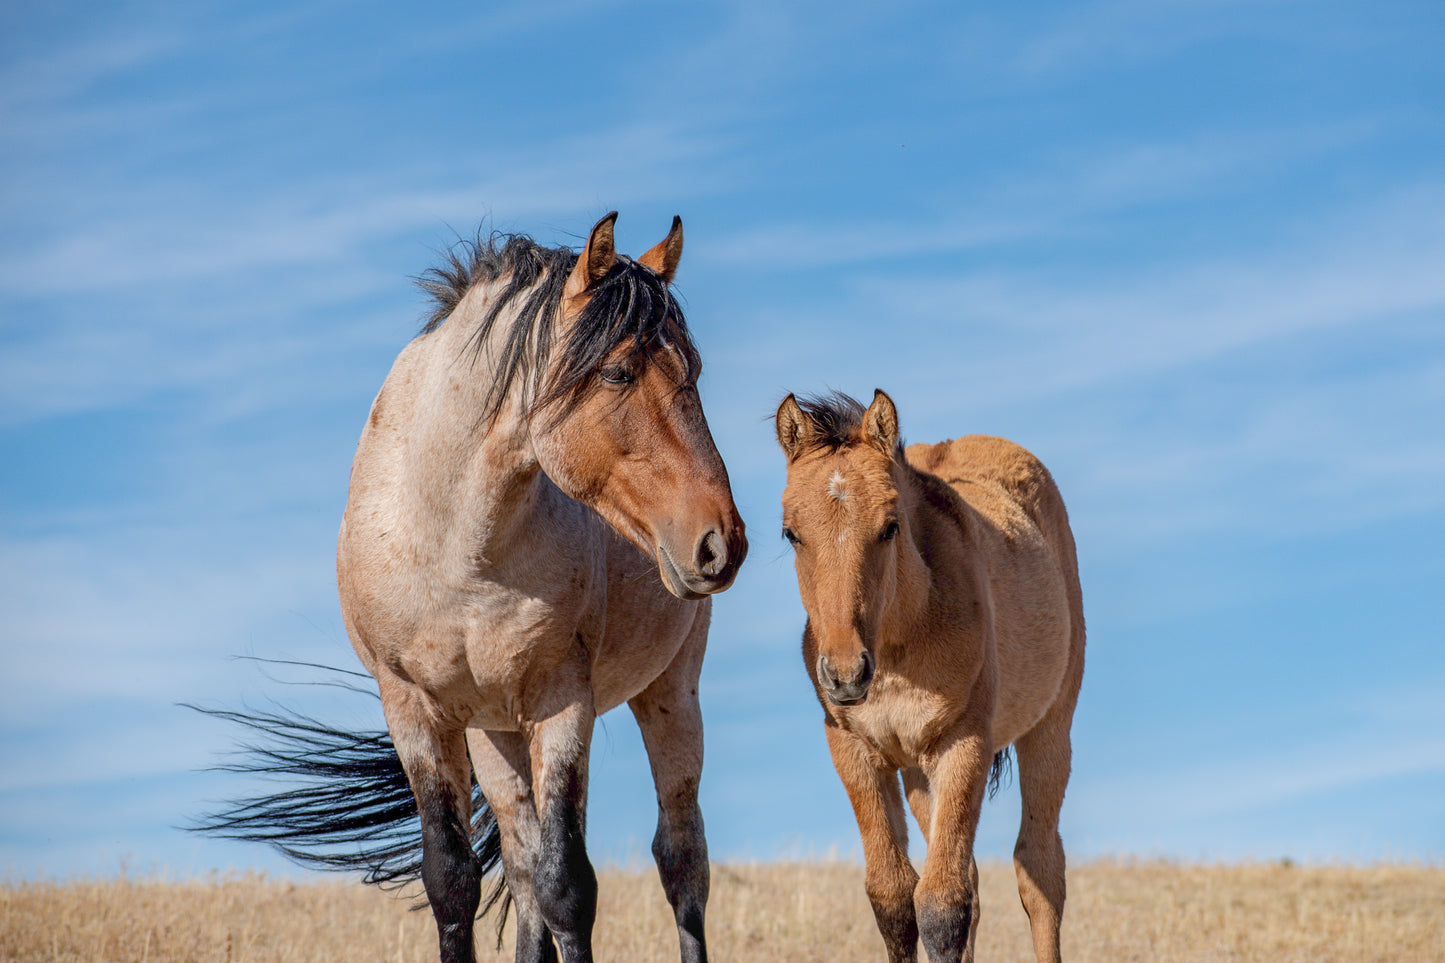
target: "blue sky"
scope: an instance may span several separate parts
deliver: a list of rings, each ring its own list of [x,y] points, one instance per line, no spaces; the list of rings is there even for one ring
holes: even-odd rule
[[[374,4],[9,4],[0,9],[0,448],[0,874],[65,876],[243,867],[290,871],[266,850],[193,837],[173,827],[244,784],[207,772],[234,735],[175,704],[260,705],[270,696],[353,725],[379,726],[379,712],[236,656],[354,664],[336,607],[332,558],[351,455],[372,395],[425,309],[409,280],[480,223],[574,246],[599,215],[617,208],[620,248],[639,254],[681,213],[688,235],[678,286],[705,360],[703,398],[754,546],[737,585],[718,600],[703,690],[708,756],[703,800],[713,855],[724,860],[858,853],[856,826],[830,764],[796,645],[803,618],[777,515],[784,473],[769,417],[787,390],[890,391],[911,441],[985,432],[1013,437],[1045,459],[1063,488],[1079,543],[1090,637],[1063,835],[1074,856],[1439,860],[1445,856],[1445,552],[1445,9],[1435,2],[1129,1],[1017,5],[697,3]],[[632,719],[611,714],[595,737],[589,845],[598,861],[643,859],[655,808]],[[985,808],[979,851],[1009,853],[1018,797],[1010,791]]]

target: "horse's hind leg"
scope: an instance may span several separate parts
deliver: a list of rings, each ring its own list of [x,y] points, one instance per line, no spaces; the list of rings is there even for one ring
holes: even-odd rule
[[[532,789],[531,766],[526,742],[520,733],[468,730],[468,744],[480,787],[494,814],[499,830],[506,885],[515,911],[516,963],[557,963],[557,952],[539,907],[534,886],[534,872],[540,855],[541,831]],[[500,940],[502,921],[498,921],[498,936]]]
[[[1071,766],[1070,730],[1074,698],[1061,699],[1035,728],[1016,742],[1022,806],[1022,820],[1014,856],[1021,900],[1029,918],[1038,963],[1057,963],[1060,959],[1060,931],[1066,894],[1064,849],[1057,826]]]
[[[703,963],[707,958],[704,919],[710,884],[710,870],[698,795],[703,759],[703,727],[697,690],[708,619],[700,617],[700,627],[665,672],[629,703],[641,731],[649,758],[658,798],[658,824],[652,847],[665,893],[674,910],[683,963]]]
[[[927,779],[921,768],[909,767],[901,771],[902,786],[908,803],[918,825],[925,844],[929,842],[932,819],[932,801]]]
[[[471,778],[463,726],[437,723],[444,715],[420,689],[384,672],[377,673],[384,711],[392,739],[417,801],[423,836],[422,879],[437,926],[442,963],[473,963],[473,920],[480,901],[481,867],[470,843]]]

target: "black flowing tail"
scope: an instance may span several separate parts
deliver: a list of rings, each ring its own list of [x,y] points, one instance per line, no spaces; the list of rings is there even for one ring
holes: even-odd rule
[[[330,870],[363,872],[363,882],[393,888],[421,878],[422,835],[416,802],[388,732],[346,732],[292,711],[245,712],[187,707],[247,728],[262,737],[242,745],[239,760],[216,767],[221,771],[250,774],[287,782],[287,788],[238,800],[221,810],[203,815],[190,829],[223,838],[266,843],[297,863]],[[473,782],[472,837],[482,873],[490,872],[501,863],[500,833],[493,812]],[[495,886],[483,902],[479,916],[502,903],[498,934],[505,922],[511,899],[500,873]]]

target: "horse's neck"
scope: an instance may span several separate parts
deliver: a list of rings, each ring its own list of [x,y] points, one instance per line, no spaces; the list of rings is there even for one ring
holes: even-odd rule
[[[899,550],[896,588],[888,619],[890,633],[901,640],[914,637],[922,626],[932,621],[941,600],[935,589],[937,579],[933,568],[932,545],[937,526],[949,523],[927,492],[929,479],[912,467],[905,465],[900,490],[902,505],[908,516],[909,541]]]
[[[525,524],[531,513],[539,511],[546,480],[541,473],[523,414],[520,378],[493,418],[482,418],[485,396],[493,381],[490,345],[473,345],[476,313],[485,309],[485,291],[480,286],[465,297],[450,319],[430,334],[413,343],[393,374],[398,384],[386,386],[408,396],[387,401],[409,409],[394,467],[404,491],[398,492],[416,518],[418,540],[435,544],[454,543],[453,548],[487,555],[491,545],[504,545],[518,525]],[[500,337],[508,319],[500,317],[494,331]]]

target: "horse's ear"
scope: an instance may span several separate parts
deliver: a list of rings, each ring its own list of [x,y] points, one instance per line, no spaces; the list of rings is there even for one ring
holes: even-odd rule
[[[863,416],[862,429],[864,439],[889,457],[893,456],[899,443],[899,431],[896,407],[890,397],[880,389],[875,389],[874,399]]]
[[[793,394],[790,393],[779,406],[776,415],[776,429],[777,439],[789,461],[794,460],[802,450],[814,429],[812,422],[797,403]]]
[[[614,226],[618,213],[613,210],[596,223],[581,254],[564,287],[564,298],[574,298],[586,292],[609,272],[615,263]]]
[[[683,230],[680,216],[674,216],[670,231],[666,238],[638,258],[639,263],[650,268],[658,274],[665,284],[670,284],[675,274],[683,248]]]

